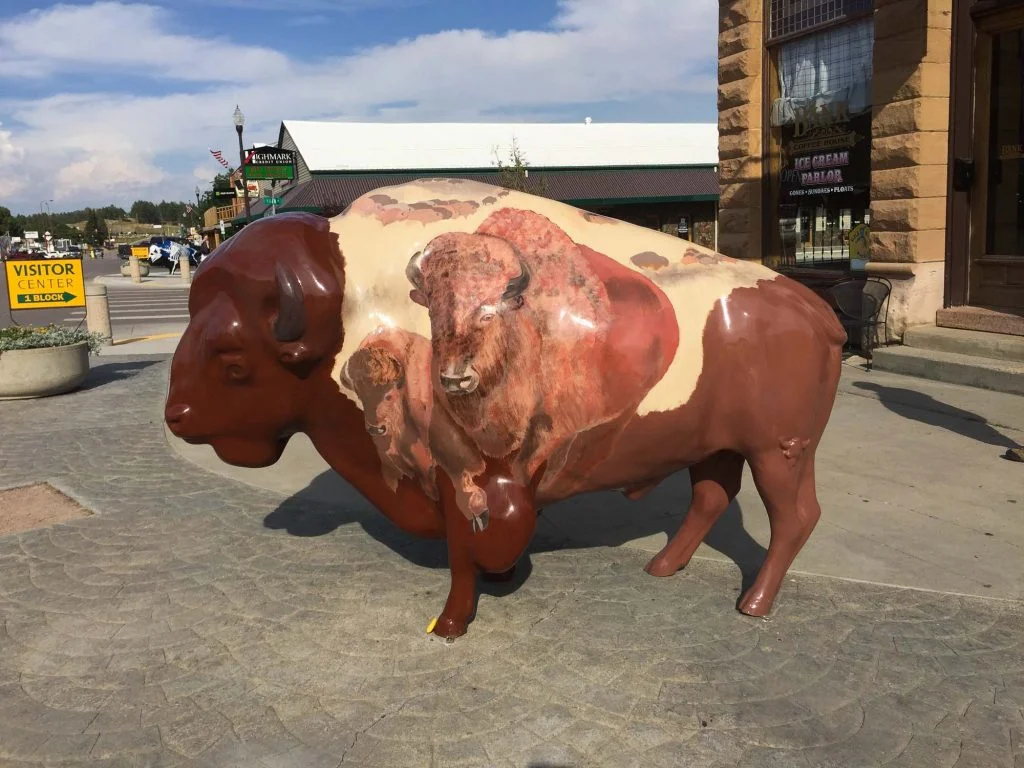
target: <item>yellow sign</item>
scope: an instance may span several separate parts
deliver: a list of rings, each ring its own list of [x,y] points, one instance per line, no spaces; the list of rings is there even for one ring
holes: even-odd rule
[[[85,286],[82,259],[50,259],[44,260],[10,260],[6,262],[6,273],[9,307],[13,310],[85,307]]]
[[[848,236],[848,240],[849,254],[851,259],[861,260],[870,258],[870,229],[867,224],[861,223],[851,229]]]
[[[149,246],[132,246],[131,251],[131,255],[135,256],[140,259],[147,259],[149,256]]]

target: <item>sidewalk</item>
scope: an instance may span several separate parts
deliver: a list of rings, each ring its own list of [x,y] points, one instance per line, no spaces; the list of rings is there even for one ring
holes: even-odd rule
[[[910,590],[804,573],[790,575],[770,620],[753,620],[734,611],[744,570],[729,560],[701,558],[672,579],[653,579],[641,571],[651,543],[675,529],[686,503],[685,483],[672,481],[639,505],[596,495],[546,510],[557,529],[544,529],[512,585],[486,586],[468,635],[449,645],[423,632],[442,606],[448,583],[443,544],[406,538],[342,483],[303,463],[298,442],[286,465],[260,471],[264,489],[199,468],[170,449],[161,422],[168,363],[165,358],[99,358],[84,390],[56,398],[0,404],[0,489],[47,481],[92,511],[93,515],[0,539],[0,765],[304,766],[708,766],[713,767],[1013,766],[1024,761],[1024,603],[1020,602],[1024,521],[1024,467],[998,458],[1004,440],[1020,439],[1024,401],[893,376],[848,371],[819,465],[824,515],[799,569],[809,572],[839,560],[871,581],[890,581],[885,569],[901,558],[912,563],[898,577],[917,579],[935,591]],[[765,512],[753,496],[743,496],[711,543],[741,563],[759,552]]]

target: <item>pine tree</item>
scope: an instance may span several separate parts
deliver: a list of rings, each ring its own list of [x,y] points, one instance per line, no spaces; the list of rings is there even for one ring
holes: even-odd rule
[[[91,209],[87,209],[87,215],[84,230],[84,238],[88,244],[97,245],[96,241],[98,232],[98,222],[95,210]],[[101,240],[100,245],[103,245]]]

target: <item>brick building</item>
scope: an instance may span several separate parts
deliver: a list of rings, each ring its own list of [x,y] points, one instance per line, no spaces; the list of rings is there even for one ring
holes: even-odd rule
[[[893,283],[888,319],[889,340],[900,340],[908,327],[925,324],[1024,335],[1024,0],[721,0],[719,50],[720,250],[732,256],[757,259],[803,280],[820,283],[852,272],[883,276]]]

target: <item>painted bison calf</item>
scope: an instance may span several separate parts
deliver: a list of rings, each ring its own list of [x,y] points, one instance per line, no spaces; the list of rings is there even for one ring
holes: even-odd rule
[[[486,511],[486,496],[473,480],[485,470],[483,459],[442,410],[435,408],[435,394],[430,382],[431,354],[430,341],[425,337],[399,329],[386,328],[364,340],[357,351],[343,365],[341,383],[357,393],[363,411],[367,430],[377,449],[385,482],[393,492],[403,477],[414,478],[431,500],[439,500],[436,473],[439,465],[455,483],[456,500],[460,510],[469,520],[478,517]]]
[[[683,525],[646,568],[654,576],[668,576],[684,566],[737,492],[747,462],[771,521],[771,540],[764,564],[737,607],[755,617],[769,613],[786,572],[819,519],[813,461],[835,399],[845,334],[829,307],[808,289],[758,264],[728,258],[673,236],[584,212],[553,201],[465,180],[427,179],[373,191],[329,221],[309,214],[285,214],[251,224],[224,244],[198,269],[190,295],[191,320],[174,356],[165,417],[171,430],[186,441],[211,444],[223,461],[248,467],[274,464],[292,433],[304,430],[330,465],[398,526],[413,534],[447,539],[452,588],[433,633],[450,639],[465,632],[474,609],[477,575],[507,573],[529,545],[540,507],[582,492],[617,489],[636,499],[682,468],[689,468],[694,495]]]

